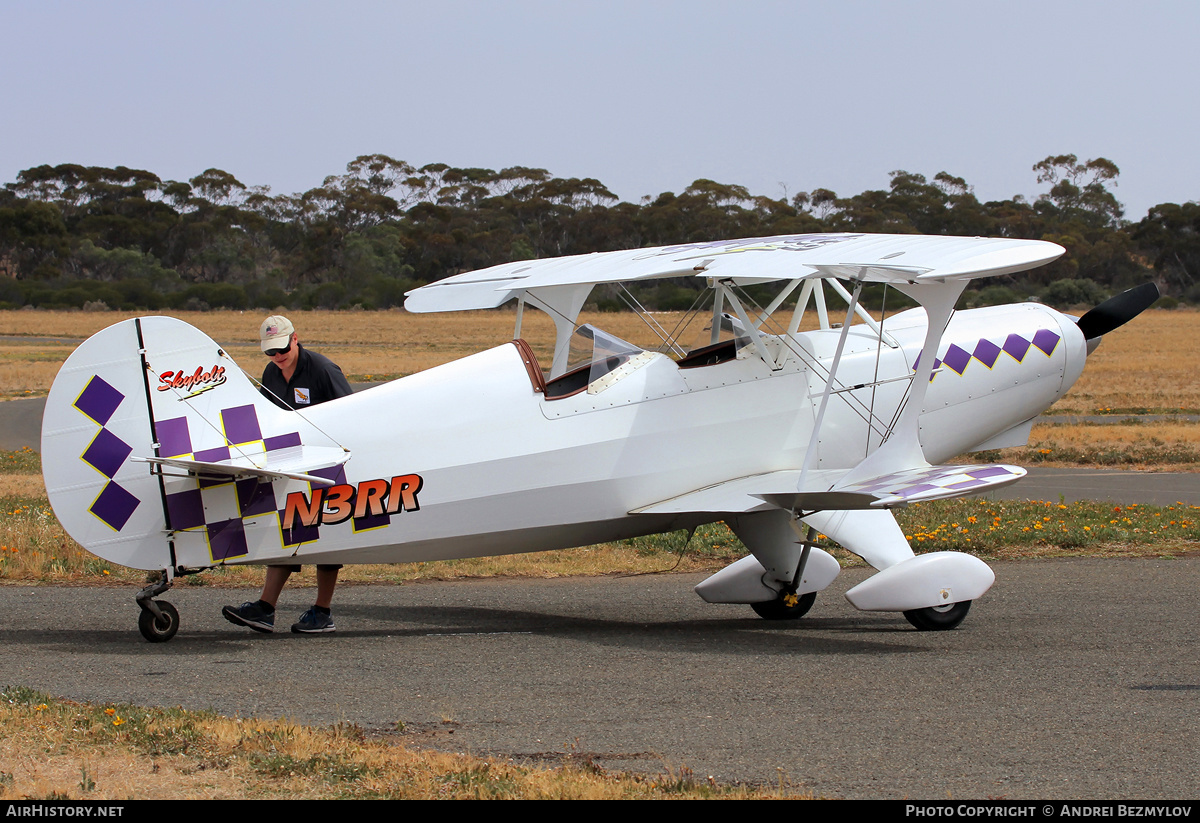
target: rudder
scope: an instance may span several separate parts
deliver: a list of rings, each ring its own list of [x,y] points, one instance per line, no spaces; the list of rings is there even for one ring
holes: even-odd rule
[[[237,511],[224,516],[242,532],[237,555],[213,543],[222,539],[213,501],[201,501],[196,479],[167,475],[138,458],[184,456],[215,460],[241,450],[236,444],[255,441],[258,452],[292,443],[263,443],[262,430],[279,430],[268,422],[289,414],[269,403],[214,340],[188,324],[170,317],[146,317],[122,321],[95,334],[73,352],[58,374],[47,398],[42,431],[43,472],[51,505],[66,531],[90,552],[119,565],[148,570],[180,566],[205,566],[225,560],[250,559],[255,545],[240,488],[229,494]],[[270,544],[281,554],[277,524],[272,526]],[[269,484],[253,498],[260,507]]]

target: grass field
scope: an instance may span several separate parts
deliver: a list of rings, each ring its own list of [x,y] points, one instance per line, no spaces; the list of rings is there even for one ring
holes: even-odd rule
[[[1052,408],[1052,413],[1086,414],[1169,413],[1200,413],[1200,347],[1191,344],[1200,334],[1200,311],[1188,309],[1152,310],[1105,337],[1076,386]],[[353,379],[383,379],[417,372],[512,339],[516,312],[505,310],[421,315],[397,310],[382,312],[298,312],[292,318],[304,344],[329,353]],[[65,357],[87,336],[130,315],[113,312],[0,311],[0,333],[10,339],[0,341],[0,395],[11,397],[45,394]],[[259,314],[224,311],[177,314],[224,345],[243,368],[258,376],[264,363],[256,344]],[[631,313],[585,314],[580,319],[644,346],[653,342],[643,322]],[[542,359],[549,361],[554,331],[546,314],[531,310],[524,314],[522,333]],[[677,312],[655,315],[669,329],[679,320]],[[62,342],[44,342],[44,338],[67,338]],[[815,317],[807,319],[805,327],[815,326]]]
[[[1153,310],[1106,336],[1074,388],[1048,411],[1050,416],[1103,414],[1116,423],[1130,417],[1132,422],[1121,425],[1038,424],[1027,448],[1006,450],[994,458],[1019,464],[1119,466],[1152,469],[1190,470],[1200,462],[1200,424],[1182,419],[1141,422],[1143,415],[1200,415],[1200,347],[1186,344],[1200,336],[1200,310]],[[511,339],[516,317],[512,310],[425,315],[402,312],[300,312],[293,318],[304,342],[333,356],[353,381],[387,380],[414,373]],[[45,395],[63,361],[83,338],[129,315],[111,312],[64,312],[0,311],[0,380],[0,399]],[[224,311],[178,314],[226,346],[235,360],[256,378],[264,361],[254,342],[261,317],[254,313]],[[582,319],[642,345],[653,345],[653,336],[633,313],[584,314]],[[527,310],[521,331],[544,363],[551,361],[553,327],[546,314]],[[679,320],[679,313],[663,313],[656,318],[669,329]],[[805,328],[816,324],[815,315],[806,320]]]
[[[561,765],[537,767],[500,759],[419,749],[405,744],[400,723],[394,735],[369,735],[351,723],[318,729],[283,720],[228,718],[212,713],[116,704],[81,704],[11,685],[0,692],[0,800],[94,801],[140,799],[735,799],[806,798],[810,795],[779,788],[720,785],[681,768],[655,775],[608,773],[583,754],[563,756]]]

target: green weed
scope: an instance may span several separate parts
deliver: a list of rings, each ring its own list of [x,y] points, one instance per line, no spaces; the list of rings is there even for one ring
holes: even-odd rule
[[[30,447],[24,447],[14,451],[0,450],[0,475],[7,474],[22,475],[41,474],[41,464],[40,455]]]

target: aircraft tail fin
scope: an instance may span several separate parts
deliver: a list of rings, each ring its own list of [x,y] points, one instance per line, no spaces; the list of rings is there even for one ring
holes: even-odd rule
[[[197,567],[253,556],[259,543],[281,549],[280,506],[272,481],[307,479],[314,471],[333,479],[349,455],[295,415],[270,403],[213,340],[187,323],[168,317],[143,317],[117,323],[89,338],[67,359],[50,390],[43,419],[42,456],[47,493],[57,517],[69,534],[89,551],[116,564],[143,569]]]

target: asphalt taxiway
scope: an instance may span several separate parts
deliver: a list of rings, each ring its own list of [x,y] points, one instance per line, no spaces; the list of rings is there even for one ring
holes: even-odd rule
[[[373,732],[396,733],[409,743],[543,764],[582,754],[605,768],[780,784],[832,798],[1193,798],[1199,781],[1200,666],[1195,623],[1200,557],[1143,560],[1077,559],[996,564],[997,583],[954,632],[915,632],[899,614],[857,612],[840,594],[868,572],[848,568],[799,622],[758,620],[748,607],[706,605],[689,590],[701,577],[689,575],[344,586],[336,603],[337,634],[293,636],[285,628],[308,604],[312,591],[289,589],[280,605],[285,634],[260,635],[222,620],[220,606],[252,598],[255,593],[181,585],[167,595],[182,613],[182,629],[169,644],[148,644],[137,633],[133,592],[126,588],[0,587],[0,679],[74,699],[183,707],[317,723],[354,722]]]

